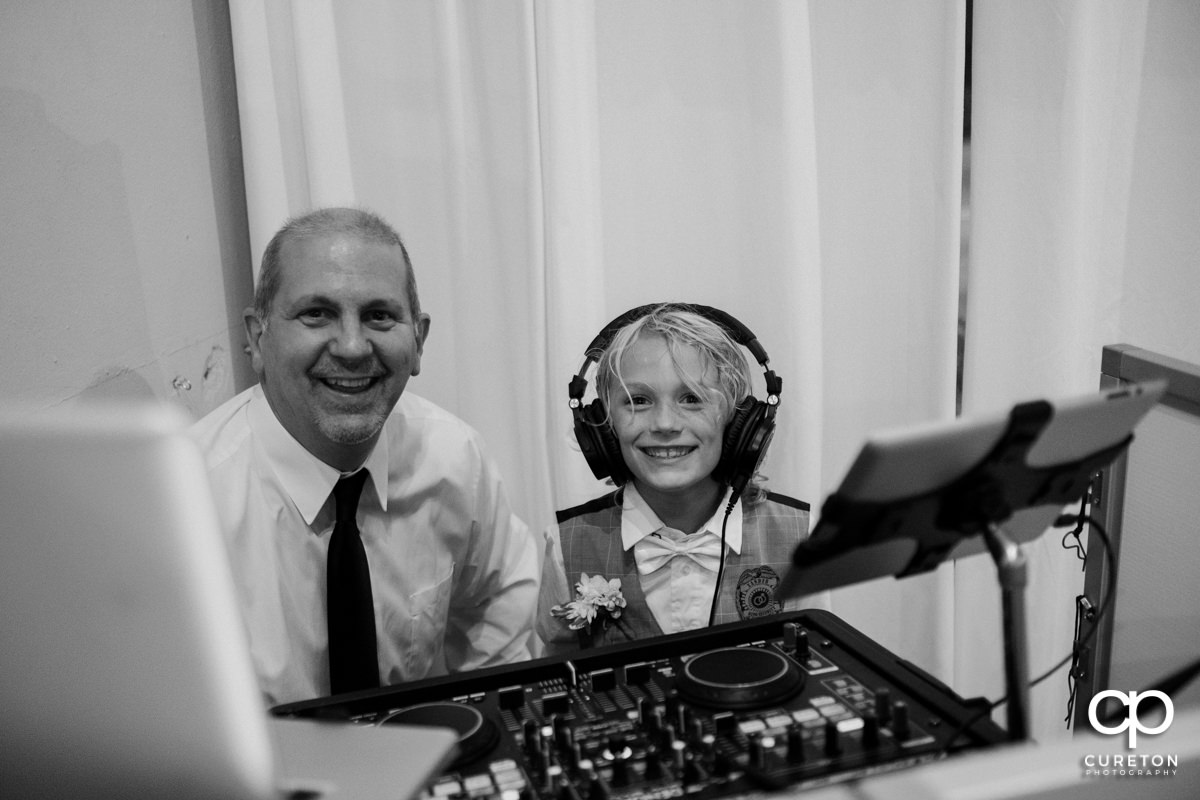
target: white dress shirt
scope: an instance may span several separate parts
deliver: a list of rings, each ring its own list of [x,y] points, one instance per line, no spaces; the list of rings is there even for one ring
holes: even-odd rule
[[[358,521],[371,572],[381,681],[385,685],[526,658],[536,609],[539,577],[539,554],[529,529],[512,513],[500,479],[475,430],[444,410],[406,390],[385,425],[380,439],[364,465],[370,474],[359,504]],[[329,694],[325,590],[326,553],[333,524],[331,492],[340,472],[314,457],[282,427],[257,385],[235,397],[199,421],[192,430],[204,450],[239,592],[254,662],[268,703],[291,702]]]
[[[707,626],[716,584],[721,531],[728,499],[728,491],[711,519],[698,532],[687,534],[666,526],[638,493],[631,481],[624,489],[621,520],[622,547],[627,551],[632,548],[646,602],[663,632],[669,634]],[[739,509],[730,515],[726,527],[726,546],[735,553],[740,553],[742,542],[742,515]],[[680,551],[672,558],[655,538],[669,541],[668,547]]]

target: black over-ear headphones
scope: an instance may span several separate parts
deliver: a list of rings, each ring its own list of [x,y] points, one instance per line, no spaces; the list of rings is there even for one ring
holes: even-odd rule
[[[582,404],[587,382],[584,376],[590,364],[596,362],[621,328],[661,307],[695,313],[718,325],[737,343],[748,349],[764,369],[768,399],[760,401],[749,395],[740,401],[725,428],[721,458],[713,474],[720,482],[733,488],[733,499],[738,498],[755,473],[775,431],[775,417],[780,399],[782,381],[769,367],[767,353],[752,332],[734,317],[718,309],[700,305],[676,303],[641,305],[615,318],[594,338],[585,351],[585,361],[569,385],[569,404],[573,414],[575,436],[594,475],[600,479],[611,477],[618,486],[624,485],[631,476],[621,454],[619,444],[610,426],[607,410],[602,399],[597,398],[587,405]]]

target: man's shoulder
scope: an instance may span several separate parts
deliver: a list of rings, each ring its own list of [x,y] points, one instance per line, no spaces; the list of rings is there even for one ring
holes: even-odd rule
[[[254,393],[255,386],[241,392],[218,406],[192,425],[190,429],[191,436],[199,445],[210,467],[227,459],[229,455],[244,446],[250,434],[250,429],[247,419],[247,410]]]

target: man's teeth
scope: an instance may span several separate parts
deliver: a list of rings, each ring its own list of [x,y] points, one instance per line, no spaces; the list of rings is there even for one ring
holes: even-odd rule
[[[323,379],[326,384],[336,389],[351,390],[358,390],[368,388],[375,378],[367,377],[365,378],[327,378]]]
[[[694,448],[686,447],[662,447],[658,448],[643,448],[644,452],[649,456],[653,458],[672,458],[681,457],[689,453]]]

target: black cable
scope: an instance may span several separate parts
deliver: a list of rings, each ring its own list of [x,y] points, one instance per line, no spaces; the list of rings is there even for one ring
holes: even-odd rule
[[[719,561],[708,623],[709,628],[714,624],[720,593],[721,585],[726,559],[725,549],[726,541],[726,530],[729,519],[740,495],[734,493],[727,506],[721,528]]]
[[[1098,610],[1091,629],[1083,640],[1073,643],[1072,653],[1064,658],[1040,676],[1029,683],[1030,688],[1034,687],[1072,660],[1077,649],[1087,643],[1098,631],[1100,623],[1113,601],[1117,584],[1118,566],[1107,531],[1103,525],[1096,517],[1088,513],[1086,520],[1093,530],[1099,535],[1110,565],[1111,581]],[[984,707],[977,713],[959,725],[948,739],[943,752],[947,754],[951,752],[957,739],[968,729],[981,719],[987,716],[1009,699],[1006,695]],[[1064,515],[1055,519],[1052,527],[1059,527],[1076,523],[1076,516]]]

